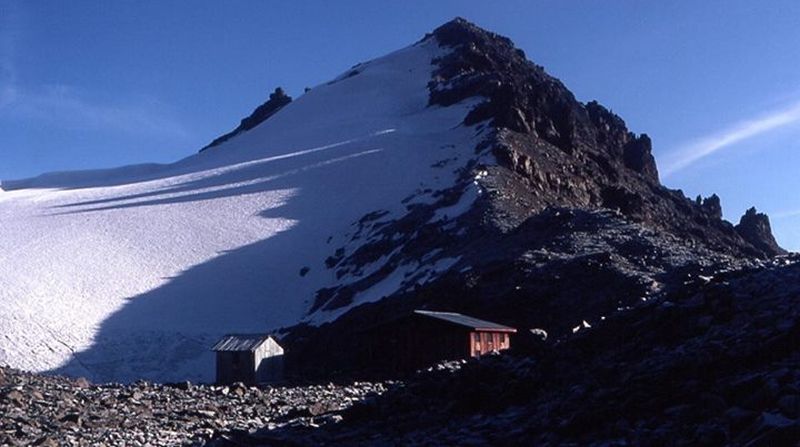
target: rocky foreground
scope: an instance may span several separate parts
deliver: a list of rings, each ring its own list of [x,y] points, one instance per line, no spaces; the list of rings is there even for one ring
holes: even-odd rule
[[[160,385],[141,382],[130,385],[92,385],[82,378],[77,380],[31,374],[0,367],[0,446],[157,446],[204,445],[212,438],[222,441],[238,433],[247,433],[257,429],[267,431],[301,425],[312,427],[341,420],[341,416],[332,413],[346,408],[368,396],[382,394],[387,385],[355,382],[347,386],[327,385],[258,388],[239,385],[223,387],[190,384]]]

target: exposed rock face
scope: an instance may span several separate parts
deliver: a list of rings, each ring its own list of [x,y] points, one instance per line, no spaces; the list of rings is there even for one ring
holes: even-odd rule
[[[440,27],[429,36],[454,50],[438,61],[430,86],[430,104],[446,106],[471,97],[487,98],[465,117],[464,124],[485,123],[493,129],[478,149],[489,148],[500,166],[488,168],[489,175],[482,182],[497,193],[484,196],[490,215],[485,218],[505,230],[514,228],[530,216],[549,206],[583,207],[616,209],[631,219],[720,251],[741,256],[768,256],[774,253],[751,244],[739,236],[732,225],[722,220],[718,197],[713,196],[704,203],[696,203],[686,198],[682,192],[669,190],[660,185],[650,137],[630,132],[622,119],[595,101],[582,105],[561,82],[533,63],[508,39],[486,31],[462,19],[457,19]]]
[[[720,198],[715,194],[711,194],[713,195],[707,198],[703,198],[700,196],[697,197],[696,202],[702,209],[706,211],[708,215],[716,219],[722,219],[722,210]]]
[[[287,366],[290,370],[324,376],[327,372],[381,367],[362,348],[362,328],[418,308],[452,310],[521,328],[542,328],[554,339],[571,334],[572,329],[583,321],[593,322],[682,287],[690,274],[711,276],[727,270],[758,266],[761,261],[726,255],[626,220],[624,214],[607,210],[548,208],[509,232],[477,234],[460,242],[460,261],[451,272],[436,281],[420,286],[409,292],[357,307],[330,324],[319,327],[297,327],[283,340],[287,348]],[[441,238],[442,246],[448,246],[451,242]]]
[[[746,240],[751,244],[766,253],[772,256],[786,253],[786,251],[779,246],[771,232],[771,228],[768,216],[763,213],[758,213],[755,207],[751,207],[741,218],[739,224],[735,227],[737,232]]]
[[[457,19],[436,29],[433,34],[440,44],[458,49],[438,62],[439,67],[430,86],[430,103],[447,106],[472,96],[485,96],[487,100],[475,108],[464,120],[467,125],[489,120],[492,126],[530,135],[543,140],[568,153],[600,147],[629,169],[658,184],[658,173],[652,156],[650,139],[645,135],[638,137],[626,129],[624,121],[594,101],[581,105],[559,80],[547,74],[543,68],[527,60],[524,53],[508,39],[486,31],[462,19]]]
[[[638,136],[628,131],[622,118],[614,114],[595,101],[590,101],[585,107],[594,125],[598,130],[596,139],[598,144],[607,148],[619,158],[618,148],[622,148],[622,160],[625,167],[641,174],[648,179],[658,184],[659,179],[654,157],[652,155],[652,143],[649,137],[645,134]]]
[[[285,93],[281,87],[277,87],[274,92],[270,94],[269,98],[266,102],[259,106],[247,117],[241,120],[240,124],[234,130],[215,139],[208,145],[201,149],[201,152],[224,142],[244,131],[250,130],[266,120],[292,101],[292,98]]]

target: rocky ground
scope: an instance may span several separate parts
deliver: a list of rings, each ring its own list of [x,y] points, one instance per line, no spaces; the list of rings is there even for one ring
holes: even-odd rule
[[[91,385],[87,381],[37,375],[0,367],[0,446],[156,446],[203,445],[213,437],[219,441],[257,429],[267,431],[301,425],[312,427],[341,420],[341,416],[331,413],[348,407],[366,397],[383,393],[387,385],[357,382],[346,386],[326,385],[257,388],[238,385],[223,387],[190,384],[160,385],[143,382],[130,385]]]
[[[444,364],[422,373],[379,396],[358,404],[341,413],[342,421],[317,428],[293,427],[242,434],[214,445],[440,445],[650,445],[699,445],[800,446],[800,257],[777,258],[764,266],[727,271],[714,276],[697,275],[687,280],[684,288],[666,293],[616,314],[554,342],[534,344],[526,350],[472,362]]]

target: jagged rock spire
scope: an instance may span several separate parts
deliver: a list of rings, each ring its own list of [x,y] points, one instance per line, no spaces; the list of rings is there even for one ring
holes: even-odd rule
[[[772,256],[786,253],[786,251],[778,245],[772,233],[771,227],[768,216],[763,213],[758,213],[755,207],[751,207],[741,218],[739,223],[736,227],[736,231],[749,243]]]

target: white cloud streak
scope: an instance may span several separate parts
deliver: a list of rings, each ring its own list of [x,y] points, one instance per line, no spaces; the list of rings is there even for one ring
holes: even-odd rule
[[[721,132],[696,140],[669,153],[663,158],[662,176],[667,177],[688,167],[699,160],[712,154],[742,141],[800,121],[800,100],[787,107],[772,111],[758,118],[741,122]]]

